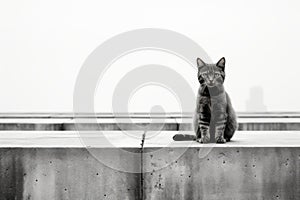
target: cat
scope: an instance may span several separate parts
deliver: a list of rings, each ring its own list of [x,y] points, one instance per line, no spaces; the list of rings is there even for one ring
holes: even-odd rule
[[[225,90],[223,83],[225,79],[225,58],[223,57],[215,64],[208,64],[203,61],[197,57],[198,79],[200,85],[197,96],[196,105],[196,110],[194,116],[194,122],[193,124],[195,135],[176,134],[173,139],[177,141],[188,140],[195,140],[201,143],[210,143],[208,142],[225,143],[230,141],[238,127],[236,115],[231,103],[229,96]]]

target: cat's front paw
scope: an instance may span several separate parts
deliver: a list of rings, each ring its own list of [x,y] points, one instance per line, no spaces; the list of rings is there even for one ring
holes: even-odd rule
[[[217,137],[216,139],[216,143],[222,144],[227,142],[226,141],[221,135],[221,137]]]
[[[197,142],[202,143],[209,143],[210,141],[210,137],[208,136],[202,136],[201,138],[197,139]]]

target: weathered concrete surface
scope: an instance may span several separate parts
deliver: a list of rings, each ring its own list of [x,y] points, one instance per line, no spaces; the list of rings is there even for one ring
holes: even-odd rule
[[[90,131],[82,132],[80,136],[77,131],[0,131],[0,200],[11,199],[19,199],[46,200],[55,199],[60,200],[87,199],[91,200],[96,199],[140,199],[141,187],[141,155],[141,139],[143,132],[130,132],[136,136],[132,137],[123,132],[106,131],[101,133],[96,131]]]
[[[80,134],[76,131],[0,131],[0,147],[5,148],[10,147],[33,148],[41,147],[42,148],[83,148],[87,147],[104,148],[141,148],[141,142],[144,131],[132,131],[128,132],[118,131],[105,131],[101,132],[97,131],[84,131]],[[242,131],[237,131],[233,137],[231,142],[224,144],[211,144],[212,146],[223,147],[300,147],[300,131],[262,131],[258,132]],[[153,131],[148,131],[146,134],[146,138],[143,146],[144,148],[153,147],[203,147],[203,145],[194,141],[181,141],[183,142],[173,141],[172,137],[179,132],[177,131],[161,131],[157,132]],[[189,134],[193,134],[193,131],[183,131],[179,133]]]
[[[189,134],[193,135],[194,133],[191,131],[163,131],[159,132],[149,131],[146,134],[146,139],[144,145],[145,148],[160,147],[158,148],[167,147],[208,147],[206,146],[215,147],[300,147],[300,131],[237,131],[232,138],[231,141],[224,144],[205,144],[205,145],[192,141],[173,141],[173,136],[178,133],[183,134]]]
[[[199,153],[204,149],[197,147],[185,148],[183,155],[177,160],[161,170],[160,166],[164,165],[166,160],[170,160],[171,157],[178,152],[182,153],[182,149],[178,148],[165,148],[162,155],[155,153],[159,148],[147,148],[143,151],[150,153],[144,157],[144,168],[151,171],[143,174],[144,183],[143,187],[145,199],[205,199],[209,200],[218,199],[234,199],[238,200],[245,199],[285,199],[300,199],[300,147],[259,147],[255,148],[247,147],[218,147],[209,149],[207,155]],[[205,149],[210,147],[201,147]]]
[[[131,131],[130,133],[126,132],[118,131],[84,131],[80,132],[74,131],[0,131],[0,147],[5,148],[15,147],[26,148],[79,148],[93,147],[96,148],[141,148],[141,142],[143,135],[144,131]]]
[[[158,156],[154,153],[147,154],[144,158],[144,165],[147,169],[152,168],[152,172],[143,173],[143,191],[144,199],[299,199],[300,161],[300,149],[296,147],[259,147],[255,148],[245,147],[213,147],[207,156],[199,158],[200,147],[191,147],[177,160],[162,169],[156,167],[167,160],[178,151],[182,152],[181,147],[165,149],[164,154]],[[141,199],[141,174],[123,173],[107,167],[93,158],[85,149],[77,148],[62,149],[52,148],[25,148],[1,148],[0,153],[0,199]],[[120,160],[120,164],[127,162],[138,166],[141,162],[124,158],[111,158],[115,161]],[[145,148],[144,152],[155,152],[158,148]],[[109,149],[100,149],[106,151],[109,155]]]
[[[78,148],[13,148],[0,148],[0,200],[16,199],[49,200],[55,199],[59,200],[64,199],[77,200],[87,199],[91,200],[96,199],[140,199],[140,187],[141,179],[140,174],[128,173],[121,172],[106,166],[93,157],[86,149]],[[112,162],[118,162],[119,165],[132,165],[140,172],[140,160],[129,157],[116,156],[116,153],[111,153],[117,149],[102,148],[97,150],[101,151],[108,156],[111,155]],[[134,151],[132,148],[128,151]],[[139,149],[134,150],[139,152]]]
[[[235,199],[239,200],[244,199],[300,199],[300,132],[283,131],[273,132],[269,131],[257,132],[237,132],[234,136],[231,142],[224,144],[201,144],[194,142],[185,141],[179,142],[174,142],[172,136],[177,133],[168,131],[155,135],[150,132],[147,132],[144,148],[143,163],[144,178],[143,188],[145,199],[206,199],[210,200],[215,199]],[[187,134],[194,134],[191,132],[180,132]]]
[[[142,131],[127,133],[119,131],[107,131],[100,134],[96,131],[85,131],[82,136],[88,141],[89,147],[87,151],[80,137],[76,131],[1,131],[0,136],[0,199],[125,199],[247,199],[299,199],[300,177],[300,132],[283,131],[279,132],[237,132],[233,138],[233,142],[220,145],[213,144],[205,145],[194,142],[174,142],[171,137],[178,132],[165,131],[161,132],[147,132],[142,149],[141,145]],[[105,155],[105,163],[99,161],[88,151],[92,149]],[[134,174],[116,170],[116,168],[134,169],[138,173]],[[135,154],[123,154],[124,150]]]

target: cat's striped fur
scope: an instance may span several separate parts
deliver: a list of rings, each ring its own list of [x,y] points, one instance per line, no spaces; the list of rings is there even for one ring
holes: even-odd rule
[[[223,84],[225,79],[225,58],[221,58],[216,64],[207,64],[197,57],[198,74],[198,78],[200,85],[198,92],[196,104],[196,109],[194,117],[194,130],[197,136],[177,135],[174,136],[174,140],[188,140],[195,139],[202,143],[214,142],[219,143],[224,143],[230,140],[237,128],[237,122],[236,115],[231,103],[230,99],[228,95],[225,91]]]

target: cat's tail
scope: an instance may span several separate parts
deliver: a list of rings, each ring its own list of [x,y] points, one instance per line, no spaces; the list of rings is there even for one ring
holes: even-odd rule
[[[195,134],[192,134],[192,131],[191,134],[185,134],[179,132],[181,131],[189,131],[194,129],[194,126],[195,122],[189,121],[188,124],[190,125],[186,126],[179,126],[179,131],[178,129],[179,133],[174,135],[173,138],[174,141],[196,141],[196,139],[197,139]],[[196,120],[198,119],[195,119],[195,115],[194,118],[194,120]]]
[[[176,134],[173,136],[173,140],[176,141],[191,141],[196,140],[196,135],[184,134]]]

